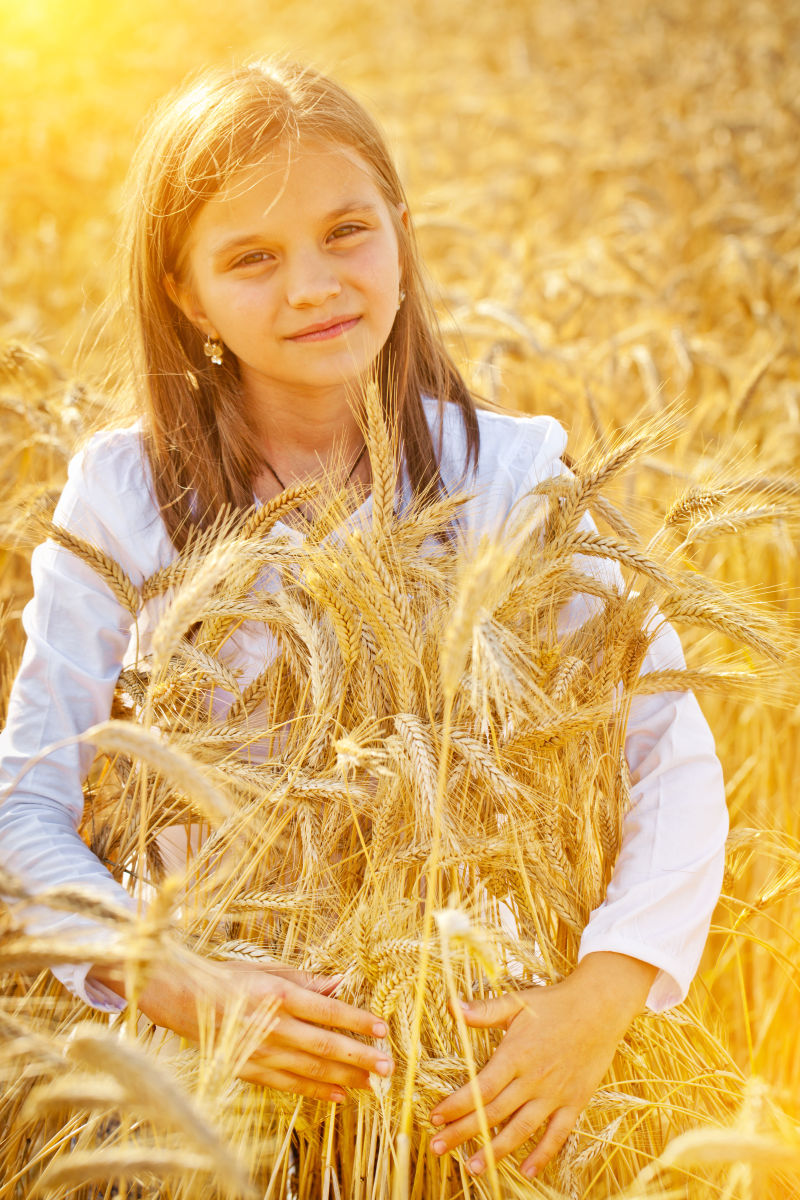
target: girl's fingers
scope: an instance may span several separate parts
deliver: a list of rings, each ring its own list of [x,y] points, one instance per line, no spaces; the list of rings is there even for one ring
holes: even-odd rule
[[[299,1049],[316,1058],[335,1061],[387,1078],[392,1072],[394,1064],[386,1052],[330,1030],[285,1016],[281,1018],[275,1037],[286,1046]]]
[[[496,1137],[492,1139],[491,1144],[495,1160],[499,1160],[516,1149],[533,1136],[547,1118],[550,1110],[547,1102],[533,1101],[522,1106]],[[467,1164],[471,1174],[479,1174],[485,1169],[487,1156],[486,1150],[482,1149],[472,1156]]]
[[[340,1103],[346,1099],[346,1094],[340,1086],[322,1081],[314,1081],[293,1075],[289,1072],[256,1065],[251,1061],[239,1073],[241,1078],[250,1083],[293,1093],[321,1101]]]
[[[305,980],[302,985],[310,990],[327,996],[332,995],[343,979],[342,975],[325,976],[305,973]]]
[[[343,979],[343,974],[329,975],[324,975],[291,969],[287,969],[270,966],[269,970],[264,968],[264,974],[279,977],[300,987],[305,988],[324,995],[332,995]]]
[[[465,1020],[469,1025],[478,1028],[500,1027],[506,1029],[514,1018],[524,1008],[524,1000],[518,993],[508,992],[497,997],[486,999],[461,1000],[460,1004]]]
[[[255,1051],[250,1058],[250,1062],[256,1066],[261,1065],[270,1069],[280,1070],[310,1081],[318,1081],[349,1088],[367,1088],[369,1084],[369,1075],[367,1071],[338,1062],[318,1057],[284,1045],[276,1045],[272,1047],[265,1047],[263,1052]]]
[[[574,1127],[579,1115],[579,1110],[567,1108],[556,1111],[552,1116],[545,1133],[533,1152],[522,1164],[521,1169],[523,1174],[531,1178],[545,1167],[550,1160],[561,1148]]]
[[[284,981],[280,993],[284,1009],[295,1017],[321,1025],[344,1029],[370,1037],[385,1037],[387,1032],[385,1023],[371,1013],[305,987],[299,987]]]
[[[469,1081],[442,1101],[432,1110],[431,1120],[434,1125],[442,1125],[450,1124],[472,1113],[476,1106],[473,1084]],[[503,1091],[513,1078],[513,1073],[505,1066],[503,1057],[496,1052],[485,1067],[477,1075],[476,1080],[484,1109]]]
[[[470,1113],[458,1120],[436,1131],[432,1138],[431,1146],[435,1154],[442,1154],[452,1151],[468,1139],[480,1136],[481,1128],[478,1111],[474,1109]],[[514,1080],[511,1084],[502,1090],[497,1097],[484,1107],[486,1122],[490,1128],[504,1122],[524,1104],[527,1098],[520,1080]]]

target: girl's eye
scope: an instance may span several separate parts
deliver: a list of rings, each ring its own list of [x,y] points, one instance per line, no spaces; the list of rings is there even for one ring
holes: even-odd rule
[[[356,223],[345,223],[335,228],[330,235],[333,239],[338,240],[342,238],[356,233],[363,232],[365,228],[364,226]]]
[[[272,256],[266,251],[251,251],[240,257],[234,264],[235,267],[256,265],[260,263],[268,261]]]

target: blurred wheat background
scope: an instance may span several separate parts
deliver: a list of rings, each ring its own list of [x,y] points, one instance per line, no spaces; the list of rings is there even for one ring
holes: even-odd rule
[[[746,590],[768,609],[788,650],[781,669],[739,696],[733,687],[701,695],[725,768],[732,825],[730,867],[691,1007],[714,1038],[705,1066],[720,1071],[724,1046],[741,1078],[727,1118],[732,1138],[698,1147],[688,1177],[639,1181],[647,1196],[791,1197],[800,1184],[767,1168],[796,1165],[799,1150],[800,846],[800,724],[797,525],[782,516],[797,501],[800,449],[800,6],[790,0],[639,0],[540,2],[536,0],[438,0],[338,5],[298,0],[107,4],[0,0],[1,141],[0,146],[0,441],[2,489],[0,698],[4,699],[22,648],[20,613],[30,591],[22,514],[64,481],[67,460],[85,434],[102,424],[114,378],[115,318],[108,311],[120,186],[144,113],[192,68],[256,53],[282,51],[332,72],[364,101],[387,129],[409,191],[434,289],[455,355],[478,393],[518,411],[554,414],[569,429],[571,454],[602,453],[671,407],[670,435],[651,444],[609,494],[646,542],[676,498],[695,485],[712,489],[725,472],[780,511],[683,548],[681,566]],[[46,1055],[41,1042],[76,1021],[76,1008],[39,985],[36,1035],[25,1022],[30,963],[4,984],[2,1069],[7,1088],[20,1077],[26,1055]],[[27,1196],[48,1155],[18,1139],[7,1116],[0,1197]],[[757,658],[720,635],[680,630],[691,652],[755,671]],[[590,1172],[590,1181],[551,1193],[507,1180],[502,1195],[610,1195],[617,1184]],[[61,1150],[86,1122],[62,1117]],[[66,1175],[50,1194],[85,1196]],[[269,1195],[290,1194],[283,1176]]]

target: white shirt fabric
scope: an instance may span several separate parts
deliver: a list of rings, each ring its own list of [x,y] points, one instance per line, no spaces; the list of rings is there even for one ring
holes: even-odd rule
[[[132,643],[132,618],[97,574],[73,554],[48,541],[33,552],[32,569],[35,592],[22,617],[28,640],[0,743],[0,862],[35,893],[61,884],[85,884],[130,908],[135,903],[76,833],[83,809],[82,782],[93,759],[93,747],[68,741],[108,717],[117,678]],[[728,823],[721,769],[710,730],[691,692],[636,697],[631,706],[625,749],[633,783],[632,805],[624,820],[621,849],[605,899],[592,914],[582,936],[579,958],[596,951],[613,951],[639,958],[660,968],[648,996],[648,1008],[657,1012],[682,1001],[697,968],[721,884]],[[157,506],[137,427],[96,435],[70,463],[68,479],[54,519],[111,555],[137,585],[176,556]],[[538,482],[562,473],[566,435],[555,419],[479,412],[481,448],[478,472],[464,479],[465,437],[459,411],[449,405],[439,425],[437,403],[424,401],[446,488],[473,494],[459,518],[468,539],[499,528],[512,509]],[[109,936],[96,922],[31,905],[22,912],[27,931],[79,941]],[[114,1012],[125,1005],[114,993],[86,978],[90,964],[68,964],[52,971],[70,991],[95,1007]],[[669,626],[660,628],[643,667],[645,671],[683,666],[680,642]],[[265,645],[240,639],[234,666],[242,671],[242,687],[264,667]],[[143,654],[165,600],[161,597],[147,604],[138,621],[138,650]],[[299,533],[279,524],[275,531],[299,538]],[[355,518],[369,517],[369,496]],[[57,743],[27,770],[29,760]],[[582,569],[597,570],[596,560],[588,560]]]

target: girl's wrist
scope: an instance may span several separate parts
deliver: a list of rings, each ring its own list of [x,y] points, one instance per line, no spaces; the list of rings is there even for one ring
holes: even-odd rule
[[[104,986],[119,996],[125,999],[124,973],[122,965],[93,964],[87,974],[87,980]]]
[[[644,961],[621,953],[597,951],[585,956],[565,982],[571,989],[578,987],[587,1000],[599,1012],[607,1012],[610,1020],[616,1017],[624,1032],[632,1020],[644,1010],[648,994],[658,973],[658,967]]]

